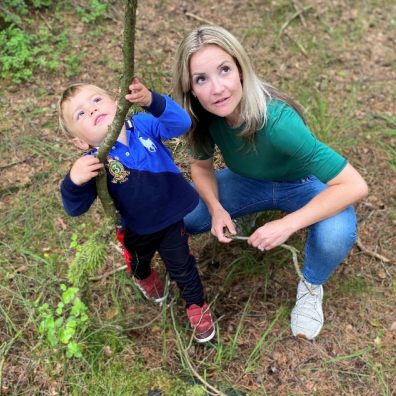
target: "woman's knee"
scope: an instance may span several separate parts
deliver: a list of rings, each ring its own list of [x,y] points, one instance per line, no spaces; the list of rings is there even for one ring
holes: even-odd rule
[[[314,244],[316,249],[319,249],[323,255],[331,255],[339,253],[339,254],[344,255],[350,250],[356,241],[357,237],[356,217],[353,207],[348,207],[348,208],[336,215],[322,221],[312,226],[309,232],[309,244]]]

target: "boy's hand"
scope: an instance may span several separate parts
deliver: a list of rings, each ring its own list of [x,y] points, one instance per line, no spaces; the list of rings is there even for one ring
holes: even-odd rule
[[[96,157],[91,155],[87,155],[82,157],[75,161],[71,169],[70,173],[70,177],[73,183],[77,185],[81,185],[87,182],[98,175],[100,170],[104,165],[98,161],[100,160]]]
[[[152,101],[152,93],[136,78],[134,78],[130,86],[129,85],[130,94],[126,95],[125,99],[135,104],[143,107],[147,107],[151,105]]]

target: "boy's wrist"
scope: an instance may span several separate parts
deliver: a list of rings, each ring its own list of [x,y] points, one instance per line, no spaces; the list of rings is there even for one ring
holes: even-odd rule
[[[77,190],[81,190],[79,189],[83,186],[78,184],[72,179],[71,172],[70,170],[66,175],[63,181],[63,183],[68,189]]]
[[[154,91],[150,91],[151,97],[152,98],[151,102],[149,106],[144,106],[144,109],[148,111],[155,117],[160,117],[164,111],[166,106],[166,102],[165,98],[161,95]]]
[[[153,101],[153,95],[151,91],[152,90],[149,90],[148,101],[148,103],[144,106],[142,107],[150,107]]]

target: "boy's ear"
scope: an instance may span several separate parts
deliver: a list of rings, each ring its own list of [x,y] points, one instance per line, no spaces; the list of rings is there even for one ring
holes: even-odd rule
[[[71,140],[74,145],[78,148],[84,151],[88,150],[90,148],[89,144],[77,137],[76,137]]]

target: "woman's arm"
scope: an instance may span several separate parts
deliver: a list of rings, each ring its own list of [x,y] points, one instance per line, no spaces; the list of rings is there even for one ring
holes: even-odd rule
[[[249,237],[248,243],[263,250],[269,250],[285,242],[294,232],[318,222],[337,213],[366,196],[368,192],[368,188],[366,183],[358,172],[348,163],[345,168],[335,177],[327,183],[329,187],[320,193],[301,209],[287,215],[281,219],[270,222],[259,228]]]
[[[234,224],[228,212],[224,209],[219,201],[218,194],[218,187],[216,178],[214,172],[213,159],[209,159],[205,160],[192,160],[191,165],[191,175],[197,191],[205,203],[212,217],[212,226],[211,231],[213,235],[217,237],[220,242],[229,243],[231,239],[224,237],[224,228],[228,229],[230,233],[235,234],[236,232]]]

